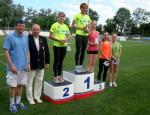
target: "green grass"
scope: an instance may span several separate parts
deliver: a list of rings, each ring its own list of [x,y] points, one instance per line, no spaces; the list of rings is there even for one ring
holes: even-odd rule
[[[76,115],[149,115],[150,111],[150,70],[150,42],[142,42],[140,43],[136,42],[132,42],[126,41],[128,42],[122,42],[123,47],[123,51],[121,59],[120,67],[118,73],[118,85],[120,85],[116,88],[110,88],[106,90],[102,93],[101,94],[97,94],[87,99],[78,100],[72,101],[69,103],[64,104],[60,105],[54,105],[45,101],[44,102],[43,104],[29,105],[27,101],[24,93],[23,97],[23,102],[28,105],[28,109],[23,111],[18,112],[16,115],[42,115],[40,114],[49,115],[71,115],[69,114]],[[5,58],[3,54],[4,54],[4,52],[2,48],[3,40],[4,39],[0,38],[0,77],[0,114],[3,115],[7,115],[11,114],[8,110],[9,101],[8,98],[8,89],[5,80],[5,64],[1,62],[5,62]],[[73,49],[72,52],[68,52],[65,59],[64,64],[64,70],[69,70],[74,68],[74,40],[71,40],[71,44]],[[49,41],[49,46],[51,53],[51,62],[50,69],[45,71],[45,75],[44,80],[48,80],[53,78],[53,74],[52,69],[53,60],[52,41]],[[95,67],[95,73],[97,73],[98,69],[98,61]],[[86,59],[84,65],[86,68]]]

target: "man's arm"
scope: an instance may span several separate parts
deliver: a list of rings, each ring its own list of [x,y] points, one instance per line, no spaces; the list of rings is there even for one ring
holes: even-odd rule
[[[9,52],[9,50],[7,49],[5,49],[5,55],[7,63],[10,65],[10,70],[15,74],[17,74],[17,69],[13,63],[12,64],[11,58]]]

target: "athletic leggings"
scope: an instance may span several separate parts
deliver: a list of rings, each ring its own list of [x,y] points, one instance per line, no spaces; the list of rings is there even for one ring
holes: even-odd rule
[[[76,35],[75,42],[76,50],[75,57],[75,61],[76,65],[82,65],[83,64],[85,51],[87,47],[88,40],[88,36]]]
[[[108,60],[100,58],[99,61],[99,69],[97,79],[100,80],[104,81],[105,82],[106,81],[107,73],[109,66],[105,66],[103,63]],[[103,71],[103,76],[102,74],[103,78],[104,79],[101,79],[101,75]]]
[[[55,77],[60,76],[61,76],[62,71],[63,61],[66,55],[66,47],[58,47],[54,46],[53,48],[54,54],[54,60],[53,69],[54,75]]]

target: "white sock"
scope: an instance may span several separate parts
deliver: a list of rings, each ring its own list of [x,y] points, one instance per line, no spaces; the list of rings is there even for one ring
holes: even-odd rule
[[[21,100],[21,96],[16,96],[16,104],[19,104]]]
[[[16,103],[14,103],[15,98],[9,98],[10,102],[10,106],[11,106]]]

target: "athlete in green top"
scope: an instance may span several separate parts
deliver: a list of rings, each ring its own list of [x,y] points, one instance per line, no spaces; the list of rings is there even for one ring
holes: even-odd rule
[[[87,48],[88,38],[88,27],[90,22],[90,18],[87,14],[88,6],[86,3],[82,3],[80,6],[80,8],[81,12],[76,15],[75,16],[72,24],[72,28],[76,29],[76,34],[75,43],[76,47],[75,60],[76,65],[75,69],[76,70],[74,71],[79,73],[83,71],[82,65],[83,65],[84,56],[86,48]]]
[[[121,53],[122,46],[121,43],[117,42],[117,34],[113,34],[112,37],[112,55],[110,67],[110,81],[109,85],[111,88],[114,84],[115,87],[117,87],[116,79],[117,75],[117,72],[119,64]]]
[[[68,27],[65,23],[64,25],[65,15],[63,12],[60,12],[58,15],[58,22],[54,23],[52,26],[50,30],[50,34],[49,38],[53,40],[54,40],[54,44],[53,48],[54,52],[54,62],[53,66],[54,78],[54,83],[60,83],[64,82],[64,80],[61,76],[62,73],[63,61],[65,57],[66,53],[67,40],[69,39],[70,32]]]
[[[88,36],[88,32],[87,29],[90,22],[90,18],[87,14],[83,14],[82,12],[80,13],[78,13],[74,18],[75,23],[74,21],[76,28],[76,34],[86,36]]]
[[[51,39],[55,40],[54,41],[54,46],[61,47],[67,46],[66,40],[67,42],[70,32],[68,26],[66,24],[58,22],[55,22],[52,26],[50,30],[52,36],[53,35],[52,37],[51,35]]]

